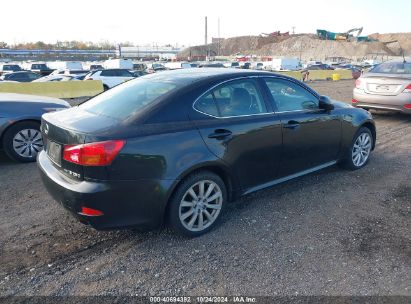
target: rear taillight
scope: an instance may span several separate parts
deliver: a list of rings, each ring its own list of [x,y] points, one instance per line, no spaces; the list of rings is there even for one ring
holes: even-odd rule
[[[86,207],[82,207],[81,212],[79,214],[87,216],[101,216],[105,214],[101,211],[96,209]]]
[[[411,84],[410,84],[402,91],[405,93],[411,93]]]
[[[64,147],[63,158],[65,160],[79,165],[88,166],[105,166],[111,164],[114,159],[123,147],[125,144],[125,140],[114,140],[110,141],[91,143],[79,145],[68,145]]]
[[[411,104],[406,104],[403,106],[407,109],[411,109]]]
[[[359,79],[358,78],[355,82],[355,88],[360,89],[361,89],[361,80]]]
[[[352,98],[352,103],[357,103],[358,101],[359,100],[353,99]]]

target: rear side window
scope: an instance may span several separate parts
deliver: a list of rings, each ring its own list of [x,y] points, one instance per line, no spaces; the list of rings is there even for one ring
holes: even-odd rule
[[[126,70],[118,70],[117,72],[117,76],[122,77],[132,77],[132,74]]]
[[[218,112],[216,104],[212,93],[211,93],[204,96],[197,101],[195,105],[195,108],[199,111],[206,114],[218,117],[220,116]]]
[[[252,115],[266,113],[267,111],[264,101],[256,85],[253,80],[239,80],[237,81],[233,81],[228,84],[221,85],[210,93],[197,100],[194,107],[198,111],[212,116],[224,118],[228,117]]]
[[[291,111],[309,110],[318,109],[319,105],[318,98],[308,91],[302,87],[297,84],[287,80],[279,79],[274,79],[266,78],[265,81],[271,93],[278,111],[282,112]]]
[[[113,77],[117,76],[117,72],[114,70],[103,70],[100,75],[102,76],[109,77]]]
[[[99,95],[80,105],[80,107],[90,112],[100,115],[111,117],[118,119],[123,120],[139,112],[146,106],[175,89],[177,88],[177,84],[169,82],[154,82],[150,80],[140,78],[113,88]]]

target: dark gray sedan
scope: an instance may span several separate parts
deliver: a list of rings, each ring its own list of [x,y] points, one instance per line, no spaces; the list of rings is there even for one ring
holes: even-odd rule
[[[0,93],[0,148],[4,149],[7,155],[14,160],[22,162],[28,162],[35,161],[38,152],[43,148],[43,144],[41,134],[39,130],[41,117],[45,113],[62,110],[71,107],[66,101],[55,98],[40,96],[5,93]]]

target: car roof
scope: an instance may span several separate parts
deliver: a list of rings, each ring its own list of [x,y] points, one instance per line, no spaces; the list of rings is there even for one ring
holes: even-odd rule
[[[210,80],[222,78],[240,77],[261,76],[279,76],[283,77],[285,76],[266,71],[256,71],[250,70],[214,68],[200,68],[196,69],[181,69],[165,71],[159,73],[149,74],[142,77],[149,79],[160,81],[177,81],[183,83],[190,83],[199,81],[207,79]]]
[[[18,74],[28,73],[33,74],[37,74],[37,73],[30,71],[16,71],[11,73],[10,73],[7,75]]]
[[[53,97],[41,96],[24,94],[6,93],[0,93],[0,102],[35,102],[54,103],[59,104],[66,105],[66,102],[60,99],[54,98]]]

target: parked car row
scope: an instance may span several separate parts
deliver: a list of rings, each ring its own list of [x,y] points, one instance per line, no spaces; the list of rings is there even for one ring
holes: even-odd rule
[[[107,90],[121,83],[137,77],[140,77],[148,73],[144,71],[131,71],[124,69],[101,69],[99,70],[88,71],[80,70],[56,70],[51,74],[42,77],[40,74],[28,71],[19,71],[2,75],[0,77],[0,81],[29,82],[67,81],[94,80],[102,80],[104,89]]]

